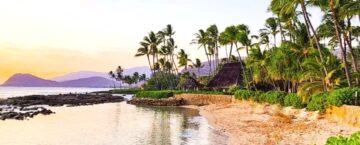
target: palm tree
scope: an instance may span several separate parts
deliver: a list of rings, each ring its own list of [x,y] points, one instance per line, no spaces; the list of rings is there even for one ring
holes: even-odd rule
[[[179,65],[180,67],[184,67],[185,69],[186,72],[187,70],[188,62],[192,61],[188,58],[188,54],[185,53],[184,49],[180,49],[180,52],[178,53]]]
[[[276,47],[276,36],[279,31],[278,29],[277,31],[278,27],[278,23],[276,19],[272,17],[271,17],[267,19],[266,20],[265,27],[264,29],[260,29],[260,33],[265,33],[262,35],[266,34],[270,35],[270,33],[273,37],[274,43],[274,47]]]
[[[110,78],[115,80],[116,77],[114,72],[112,71],[111,70],[108,74]],[[116,88],[115,83],[115,81],[113,81],[113,87]]]
[[[208,28],[207,28],[206,32],[208,35],[208,37],[209,41],[213,44],[215,59],[215,63],[214,68],[216,71],[216,68],[219,64],[219,32],[217,27],[214,23],[214,25],[212,25]]]
[[[149,66],[150,69],[153,70],[152,67],[152,65],[150,59],[150,54],[149,45],[146,43],[142,43],[142,42],[140,43],[141,47],[139,47],[136,54],[135,53],[135,57],[146,56],[147,58],[147,59]]]
[[[199,75],[200,73],[200,69],[205,66],[201,63],[200,59],[196,58],[195,63],[194,61],[192,65],[189,66],[192,68],[196,68],[198,72]]]
[[[233,26],[230,26],[226,27],[224,32],[223,33],[222,37],[228,41],[226,41],[229,45],[230,43],[230,47],[229,56],[228,54],[229,58],[228,59],[230,60],[232,55],[233,47],[237,42],[237,37],[239,32],[237,28],[236,27],[232,25]]]
[[[193,44],[198,44],[199,46],[198,48],[204,47],[203,48],[205,52],[205,54],[207,58],[208,63],[210,67],[209,71],[209,75],[211,74],[212,70],[212,68],[209,56],[208,53],[209,55],[207,48],[208,40],[208,36],[206,35],[208,35],[204,30],[200,29],[197,34],[196,32],[195,35],[196,38],[193,40],[192,41]]]
[[[319,54],[319,57],[321,61],[325,74],[329,73],[328,72],[324,64],[325,64],[325,62],[321,49],[316,32],[309,18],[305,2],[305,0],[285,0],[287,1],[279,0],[272,0],[270,8],[273,12],[278,14],[281,15],[296,15],[296,9],[300,6],[301,11],[306,24],[307,32],[309,39],[312,40],[312,37],[310,31],[311,30],[313,34],[315,41],[316,46]]]
[[[124,76],[123,75],[124,70],[123,70],[121,66],[118,66],[116,70],[116,75],[115,73],[116,77],[116,80],[120,82],[120,89],[122,87],[121,84],[123,82],[121,82]]]
[[[158,38],[154,32],[152,30],[148,35],[143,38],[143,42],[141,42],[141,44],[148,47],[149,54],[152,55],[152,67],[154,71],[155,69],[155,65],[159,58],[158,55],[158,47],[161,42],[162,44],[162,40]]]

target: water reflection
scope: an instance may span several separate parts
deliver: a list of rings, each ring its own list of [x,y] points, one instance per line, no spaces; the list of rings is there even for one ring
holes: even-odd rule
[[[148,144],[152,145],[187,144],[205,145],[210,144],[224,144],[226,138],[210,128],[205,119],[199,115],[197,110],[191,109],[171,107],[138,107],[121,102],[123,103],[102,104],[90,106],[72,107],[56,107],[50,108],[57,113],[49,116],[38,116],[33,119],[25,121],[17,121],[13,120],[5,121],[0,121],[0,144],[19,145],[35,145],[39,144],[54,145],[67,145],[71,144],[82,145],[139,145]]]

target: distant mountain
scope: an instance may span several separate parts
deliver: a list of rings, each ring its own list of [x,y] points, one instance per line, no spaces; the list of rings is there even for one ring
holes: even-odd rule
[[[55,87],[60,85],[58,82],[49,80],[46,80],[30,74],[16,74],[12,76],[8,79],[8,80],[3,83],[2,86],[12,86],[29,87]]]
[[[118,87],[120,84],[117,82],[101,77],[92,77],[79,79],[60,82],[49,80],[43,79],[33,75],[29,74],[16,74],[11,77],[4,83],[0,86],[5,86],[26,87],[95,87],[97,88],[102,87],[106,88],[108,87],[112,87],[115,85]]]
[[[85,78],[74,80],[72,80],[61,82],[60,81],[60,85],[64,87],[92,87],[96,88],[103,87],[107,88],[114,87],[114,85],[119,86],[119,83],[102,77],[90,77],[89,78]]]
[[[111,80],[107,72],[103,72],[85,71],[80,71],[71,73],[61,76],[55,77],[49,80],[58,81],[56,82],[61,82],[65,81],[81,79],[85,78],[94,77],[99,77],[106,78]],[[130,75],[134,73],[135,72],[137,72],[141,74],[146,74],[146,75],[148,78],[151,74],[151,70],[148,68],[150,67],[142,66],[140,67],[136,67],[124,70],[124,75]]]
[[[107,74],[107,73],[98,72],[88,71],[77,71],[79,72],[74,72],[66,74],[66,75],[56,77],[49,79],[51,80],[59,82],[69,81],[72,80],[76,80],[85,78],[94,77],[100,77],[104,78],[111,79]]]

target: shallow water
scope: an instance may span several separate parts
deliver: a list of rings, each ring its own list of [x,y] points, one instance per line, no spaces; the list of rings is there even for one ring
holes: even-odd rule
[[[81,93],[99,91],[103,91],[110,90],[110,88],[82,88],[62,87],[0,87],[0,98],[4,98],[20,96],[33,95],[48,95],[66,93]]]
[[[199,115],[198,111],[194,109],[181,108],[177,107],[139,107],[122,102],[120,103],[113,103],[73,107],[49,107],[55,114],[45,116],[39,115],[31,119],[22,121],[12,120],[0,121],[0,145],[171,145],[169,144],[178,145],[218,145],[225,144],[227,137],[212,129],[205,118]]]

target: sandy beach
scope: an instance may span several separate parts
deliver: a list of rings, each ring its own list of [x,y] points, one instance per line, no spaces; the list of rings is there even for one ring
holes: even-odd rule
[[[325,144],[328,137],[339,135],[348,136],[355,132],[360,130],[359,128],[354,127],[337,123],[316,112],[309,112],[304,110],[294,109],[289,107],[283,108],[273,105],[261,104],[245,101],[242,101],[225,105],[216,104],[198,107],[196,106],[187,106],[187,107],[199,109],[201,114],[205,116],[213,127],[223,132],[229,136],[228,145],[240,145],[259,144],[274,145],[272,144],[291,145],[310,145],[315,144],[320,145]]]

